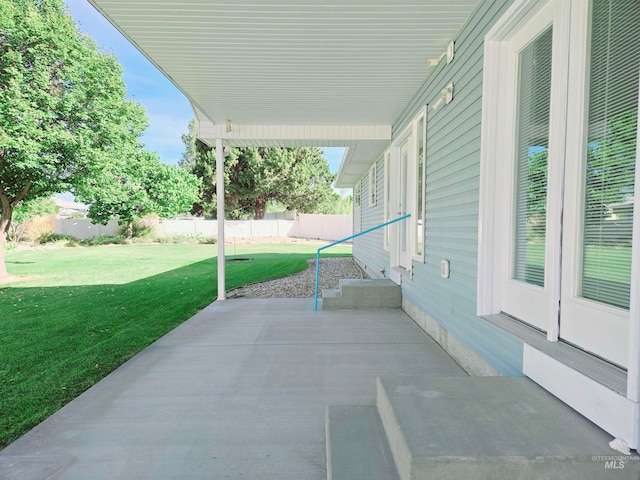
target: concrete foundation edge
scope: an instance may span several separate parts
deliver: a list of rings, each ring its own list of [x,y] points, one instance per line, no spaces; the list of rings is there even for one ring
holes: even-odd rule
[[[419,308],[403,295],[402,304],[402,308],[407,315],[434,340],[471,376],[500,376],[499,371],[493,367],[474,351],[468,347],[454,336],[445,328]]]

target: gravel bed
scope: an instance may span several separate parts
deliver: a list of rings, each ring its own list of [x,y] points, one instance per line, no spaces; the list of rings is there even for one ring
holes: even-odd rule
[[[278,279],[240,287],[227,292],[227,298],[231,299],[236,298],[313,298],[315,285],[315,259],[308,260],[309,266],[306,270],[294,275]],[[364,273],[351,257],[339,257],[335,258],[321,258],[319,281],[319,298],[323,288],[338,288],[340,279],[356,279],[367,278]]]

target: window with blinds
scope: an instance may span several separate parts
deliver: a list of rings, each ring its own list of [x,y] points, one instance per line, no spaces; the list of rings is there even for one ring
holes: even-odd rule
[[[592,19],[588,122],[584,220],[581,295],[585,298],[628,309],[630,297],[633,208],[635,167],[637,155],[638,81],[640,69],[640,4],[637,0],[594,0]]]
[[[375,206],[377,203],[377,163],[374,163],[372,167],[370,168],[369,173],[368,179],[369,197],[369,206]]]
[[[519,53],[518,123],[517,127],[515,238],[513,279],[544,287],[544,273],[547,197],[547,182],[552,55],[552,27],[549,27]]]

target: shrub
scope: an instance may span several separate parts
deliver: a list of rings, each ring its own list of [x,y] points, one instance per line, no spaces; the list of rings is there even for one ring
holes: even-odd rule
[[[155,236],[155,231],[153,227],[141,221],[137,221],[132,223],[132,238],[151,238]],[[117,235],[125,237],[127,236],[127,225],[125,224],[118,227]]]
[[[52,243],[59,242],[71,242],[69,241],[77,242],[77,239],[71,235],[59,234],[52,232],[47,232],[38,236],[35,243],[42,244]]]
[[[168,237],[160,237],[156,239],[156,242],[166,244],[172,243],[175,244],[217,244],[217,239],[213,237],[204,237],[200,234],[178,234]]]
[[[88,238],[81,241],[80,244],[86,246],[93,246],[115,244],[125,244],[127,239],[123,236],[117,235],[104,235],[99,237]]]
[[[139,244],[146,244],[153,243],[157,242],[157,238],[153,237],[149,237],[145,238],[134,238],[132,239],[132,243]]]

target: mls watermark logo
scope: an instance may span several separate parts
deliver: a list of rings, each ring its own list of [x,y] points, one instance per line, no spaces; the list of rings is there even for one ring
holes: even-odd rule
[[[630,462],[639,460],[637,456],[624,456],[593,456],[592,461],[600,462],[604,462],[604,469],[609,470],[623,470]]]
[[[620,469],[624,469],[625,465],[625,464],[624,460],[613,460],[611,461],[606,461],[605,464],[605,469],[611,469],[615,470]]]

